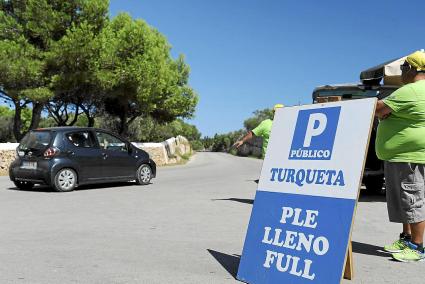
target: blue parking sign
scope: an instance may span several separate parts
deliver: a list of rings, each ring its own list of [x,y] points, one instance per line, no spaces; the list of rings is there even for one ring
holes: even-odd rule
[[[299,111],[292,142],[291,148],[289,154],[289,159],[295,159],[310,160],[314,159],[323,160],[330,160],[338,124],[340,111],[341,107],[328,107],[330,108],[313,109],[301,110]]]

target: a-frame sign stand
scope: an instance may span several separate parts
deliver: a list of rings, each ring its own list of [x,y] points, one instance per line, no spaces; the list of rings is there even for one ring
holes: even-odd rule
[[[354,276],[352,246],[351,237],[365,162],[365,154],[368,148],[376,97],[340,103],[341,97],[315,98],[319,106],[309,105],[283,108],[276,112],[268,152],[264,161],[247,232],[237,276],[238,281],[253,284],[278,283],[296,283],[339,284],[344,279],[352,280]],[[361,113],[359,122],[351,120],[352,113]],[[359,137],[359,142],[352,139],[354,133]]]
[[[346,257],[344,273],[344,279],[352,280],[354,276],[353,256],[352,253],[352,245],[351,238],[348,245],[347,257]]]

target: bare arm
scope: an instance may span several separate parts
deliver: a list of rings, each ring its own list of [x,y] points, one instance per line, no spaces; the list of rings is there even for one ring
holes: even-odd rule
[[[377,103],[375,112],[375,116],[376,116],[380,119],[384,119],[388,117],[391,114],[392,110],[392,109],[387,106],[382,100],[379,100]]]
[[[234,146],[237,148],[238,148],[242,145],[247,141],[253,138],[254,134],[253,135],[252,131],[249,131],[243,138],[235,142],[233,145]]]

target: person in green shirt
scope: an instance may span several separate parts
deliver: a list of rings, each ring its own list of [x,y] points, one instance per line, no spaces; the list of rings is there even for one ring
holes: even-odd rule
[[[387,194],[387,205],[390,222],[403,223],[403,230],[398,240],[391,244],[384,246],[384,250],[391,253],[394,259],[403,262],[412,262],[425,260],[423,241],[425,225],[425,121],[425,52],[417,51],[407,57],[405,63],[401,66],[403,86],[386,98],[377,102],[375,115],[380,119],[377,131],[375,148],[377,156],[384,161],[384,169]]]
[[[246,142],[250,140],[255,136],[261,137],[263,138],[262,151],[262,157],[264,158],[267,148],[271,130],[273,121],[270,119],[266,119],[261,122],[258,126],[251,131],[250,131],[244,136],[239,140],[235,142],[233,146],[237,148],[241,146]],[[280,104],[276,104],[273,109],[275,113],[276,109],[284,107],[284,105]]]

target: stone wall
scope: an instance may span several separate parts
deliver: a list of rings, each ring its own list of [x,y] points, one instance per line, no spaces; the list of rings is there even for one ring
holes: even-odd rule
[[[9,166],[11,162],[15,159],[16,155],[16,151],[14,150],[0,150],[0,175],[8,175]]]
[[[189,142],[185,137],[181,136],[177,136],[160,143],[141,143],[133,142],[133,145],[148,152],[151,158],[160,166],[174,164],[181,162],[182,156],[186,156],[192,154],[192,149]]]
[[[162,144],[163,143],[141,143],[133,142],[132,144],[141,149],[142,149],[148,153],[151,159],[155,161],[155,163],[159,166],[166,165],[169,163],[167,155],[165,148]]]
[[[170,165],[175,164],[181,162],[183,156],[187,156],[191,154],[192,150],[190,144],[186,138],[182,136],[177,136],[177,137],[169,139],[161,143],[144,143],[132,142],[133,145],[148,152],[150,156],[155,162],[159,166]],[[18,143],[0,143],[0,175],[8,175],[8,171],[10,163],[15,159],[16,155],[16,148],[18,145]]]

